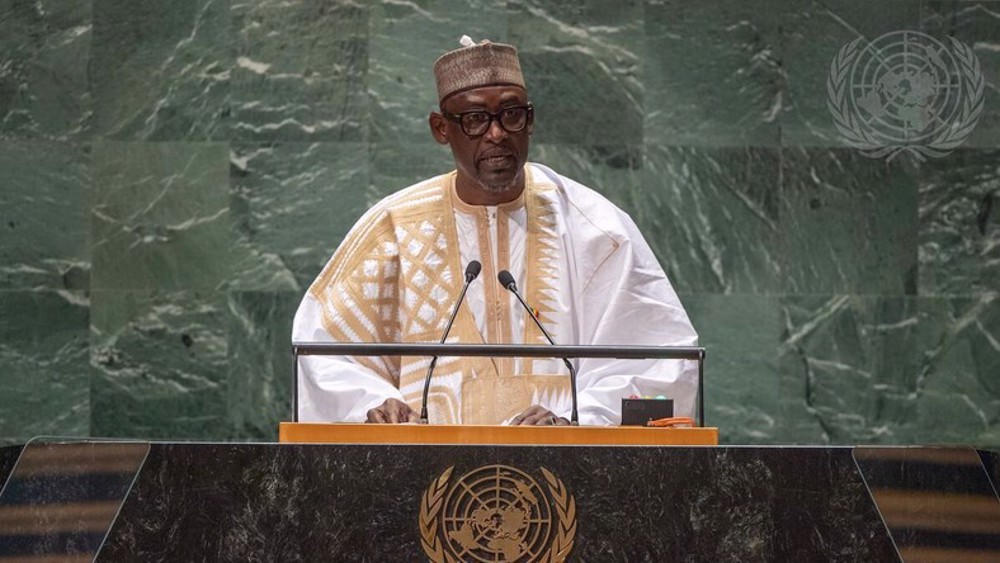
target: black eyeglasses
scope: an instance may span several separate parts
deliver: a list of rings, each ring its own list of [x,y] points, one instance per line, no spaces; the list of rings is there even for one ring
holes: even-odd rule
[[[474,138],[484,135],[490,128],[494,120],[498,122],[503,130],[509,133],[516,133],[522,131],[527,125],[534,108],[529,102],[527,105],[506,107],[495,113],[491,113],[483,110],[475,110],[457,113],[452,113],[442,110],[442,114],[445,118],[460,124],[462,131],[468,136]]]

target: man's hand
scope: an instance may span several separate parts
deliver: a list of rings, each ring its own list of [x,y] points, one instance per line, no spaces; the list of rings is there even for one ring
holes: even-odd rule
[[[550,411],[538,405],[533,405],[511,420],[511,425],[546,425],[569,426],[571,422],[564,418],[558,417]]]
[[[396,399],[391,398],[386,400],[383,404],[375,408],[371,409],[367,412],[367,423],[389,423],[393,424],[398,423],[419,422],[419,414],[411,408],[405,403]]]

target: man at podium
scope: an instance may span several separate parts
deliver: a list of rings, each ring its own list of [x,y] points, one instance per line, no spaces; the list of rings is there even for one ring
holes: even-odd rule
[[[379,202],[360,218],[307,292],[297,312],[292,333],[294,341],[359,342],[439,342],[464,286],[466,265],[475,260],[482,264],[482,274],[470,284],[446,341],[453,344],[547,343],[528,315],[535,313],[557,344],[646,345],[696,346],[697,336],[669,281],[630,217],[596,192],[542,165],[526,162],[534,117],[515,47],[486,41],[476,44],[464,36],[461,48],[442,55],[434,64],[440,111],[429,114],[432,138],[450,147],[457,169],[401,190]],[[431,381],[428,399],[429,421],[435,424],[566,424],[572,401],[566,367],[559,359],[441,358]],[[417,421],[428,357],[299,357],[299,420],[396,423]],[[584,359],[577,361],[580,423],[586,425],[619,424],[622,397],[663,395],[674,400],[675,416],[693,415],[698,365],[689,361]],[[501,271],[509,272],[532,311],[528,311],[497,279]]]

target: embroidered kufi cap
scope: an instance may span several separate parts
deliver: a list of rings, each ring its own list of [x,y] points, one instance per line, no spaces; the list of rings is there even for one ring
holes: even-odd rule
[[[469,36],[463,36],[460,41],[462,47],[446,53],[437,59],[434,65],[434,70],[438,93],[439,103],[454,94],[471,89],[486,86],[506,85],[525,86],[516,48],[510,45],[484,40],[476,45]]]

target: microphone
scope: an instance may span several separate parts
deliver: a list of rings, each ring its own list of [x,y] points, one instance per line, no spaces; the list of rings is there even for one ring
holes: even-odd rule
[[[555,346],[555,343],[533,311],[527,304],[519,293],[514,279],[511,273],[506,270],[501,270],[498,275],[498,280],[502,286],[514,294],[520,303],[551,345]],[[570,375],[572,406],[571,419],[571,424],[575,426],[579,425],[578,418],[576,381],[576,371],[571,362],[566,358],[561,358],[569,371]]]
[[[482,267],[480,262],[476,260],[472,260],[467,265],[464,276],[466,281],[463,286],[459,297],[455,304],[448,322],[441,339],[439,343],[444,344],[455,320],[460,306],[464,300],[467,291],[471,282],[477,278],[481,271]],[[421,424],[428,424],[428,414],[427,405],[429,389],[432,375],[438,359],[436,355],[432,357],[426,376],[423,389],[420,419]]]

